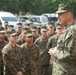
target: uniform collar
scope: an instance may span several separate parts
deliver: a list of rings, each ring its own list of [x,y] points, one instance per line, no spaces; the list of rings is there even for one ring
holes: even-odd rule
[[[75,24],[73,23],[75,22],[69,24],[64,28],[66,29]]]
[[[32,49],[33,46],[33,43],[31,47],[29,47],[28,48],[27,43],[25,43],[25,48],[30,49]]]

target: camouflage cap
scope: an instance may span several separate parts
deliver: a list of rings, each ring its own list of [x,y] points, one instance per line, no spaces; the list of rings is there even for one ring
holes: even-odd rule
[[[58,14],[58,13],[69,12],[67,11],[72,11],[72,9],[70,5],[59,4],[58,11],[54,12]]]
[[[59,22],[57,22],[56,25],[56,29],[65,28],[59,24]]]
[[[47,29],[43,28],[44,29],[40,29],[42,30],[40,31],[47,32]]]
[[[12,27],[13,29],[14,25],[8,25],[8,27]]]
[[[31,33],[26,32],[25,37],[33,36],[33,34]]]
[[[37,31],[36,29],[31,29],[32,32]]]
[[[28,28],[29,30],[30,26],[28,25],[24,25],[23,28]]]
[[[12,33],[11,36],[15,36],[19,35],[15,32],[16,33]]]
[[[31,33],[28,33],[27,32],[26,37],[33,36]]]
[[[14,32],[7,31],[7,36],[17,36],[18,35],[16,31]]]
[[[63,27],[59,25],[58,24],[56,28],[58,29],[59,28],[63,28]]]
[[[31,28],[31,30],[32,32],[37,31],[37,27],[33,26],[35,27]]]
[[[3,27],[1,27],[0,30],[0,34],[5,33],[5,31]]]
[[[17,27],[22,27],[22,23],[17,23]]]
[[[17,27],[22,27],[22,25],[17,25]]]
[[[38,27],[37,25],[37,29],[42,27],[41,26],[40,24]]]
[[[32,36],[33,36],[31,31],[29,30],[24,33],[25,35],[25,37]]]

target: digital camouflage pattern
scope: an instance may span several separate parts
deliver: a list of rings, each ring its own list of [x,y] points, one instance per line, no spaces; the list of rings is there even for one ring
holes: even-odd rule
[[[47,46],[46,45],[47,52],[48,52],[50,48],[55,48],[53,47],[57,46],[57,42],[58,38],[57,34],[54,35],[48,39]],[[48,58],[50,58],[50,62],[49,71],[50,75],[52,75],[52,71],[53,61],[53,57],[51,57],[48,53]]]
[[[76,25],[72,24],[70,24],[70,26],[69,24],[61,35],[57,43],[57,49],[54,55],[53,71],[53,75],[76,75]]]
[[[48,35],[47,38],[43,39],[41,35],[40,37],[36,39],[34,43],[38,45],[40,48],[41,49],[40,54],[39,63],[38,67],[39,71],[39,75],[48,75],[49,63],[49,58],[47,58],[48,54],[48,52],[46,52],[46,47],[48,40]]]
[[[47,33],[47,34],[49,38],[56,34],[55,31],[53,34]]]
[[[18,36],[22,34],[21,33],[17,31],[17,34]]]
[[[15,45],[15,47],[12,46],[8,43],[3,49],[2,51],[4,63],[5,69],[4,67],[5,71],[4,69],[4,75],[17,75],[17,72],[22,70],[22,67],[23,57],[21,53],[22,53],[22,49],[19,47],[21,46]]]
[[[40,48],[41,49],[40,54],[40,64],[43,65],[47,65],[48,64],[47,60],[43,59],[45,58],[45,54],[47,53],[43,53],[46,51],[46,46],[48,41],[48,37],[44,39],[43,39],[41,35],[40,37],[36,39],[34,43],[38,45]]]
[[[18,46],[19,45],[23,45],[21,44],[25,43],[25,40],[20,37],[19,37],[17,41]]]
[[[1,42],[0,43],[0,75],[3,75],[3,62],[2,55],[2,51],[3,47],[8,43],[5,41]]]
[[[58,14],[59,13],[67,12],[68,11],[72,11],[72,8],[68,5],[63,4],[59,4],[59,6],[58,11],[54,12]]]
[[[58,37],[56,33],[55,35],[54,35],[51,37],[49,39],[47,43],[46,49],[47,47],[48,51],[49,49],[55,47],[57,44]]]
[[[35,42],[35,40],[40,36],[38,35],[34,36],[33,37],[33,42]]]
[[[25,43],[21,45],[21,47],[23,51],[24,55],[23,53],[24,56],[23,56],[25,59],[24,63],[25,62],[24,70],[25,68],[25,75],[38,75],[38,68],[37,70],[38,64],[39,54],[40,50],[39,46],[35,45],[37,44],[32,44],[31,48],[30,46],[29,48],[26,43]]]
[[[44,39],[43,39],[41,35],[40,37],[36,39],[34,43],[38,45],[40,47],[41,51],[40,50],[41,55],[46,49],[46,46],[48,41],[48,37]]]

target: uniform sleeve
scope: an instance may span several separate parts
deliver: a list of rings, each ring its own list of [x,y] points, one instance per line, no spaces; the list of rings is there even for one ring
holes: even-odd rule
[[[21,62],[23,61],[21,52],[21,48],[18,48],[17,53],[15,54],[16,51],[11,50],[13,51],[11,51],[7,48],[3,48],[2,52],[3,56],[3,59],[5,68],[4,72],[5,70],[5,74],[7,72],[11,73],[11,71],[14,75],[15,74],[19,71],[22,71],[22,66]],[[14,56],[15,56],[15,57],[14,58]]]
[[[46,48],[48,51],[51,47],[52,49],[52,41],[50,37],[47,43]]]
[[[37,38],[34,43],[38,45],[39,45],[39,38]]]
[[[65,38],[63,37],[65,35],[62,35],[62,37],[59,39],[60,41],[58,42],[56,50],[54,54],[55,58],[59,59],[63,59],[63,58],[67,59],[66,58],[70,57],[73,46],[74,42],[74,40],[76,40],[74,37],[76,37],[74,33],[72,32],[68,32],[68,33]],[[60,39],[64,39],[63,40],[60,40]]]

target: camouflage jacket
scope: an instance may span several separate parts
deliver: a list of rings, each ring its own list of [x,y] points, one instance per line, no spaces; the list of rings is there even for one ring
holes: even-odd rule
[[[26,41],[21,38],[23,37],[19,37],[17,41],[17,44],[20,45],[21,45],[26,42]]]
[[[40,53],[39,64],[42,65],[48,65],[49,63],[49,58],[47,58],[48,56],[48,52],[46,50],[46,46],[48,41],[48,37],[45,39],[41,38],[43,37],[41,35],[40,37],[36,39],[34,43],[38,45],[39,46],[41,50]]]
[[[61,35],[57,43],[57,50],[55,51],[54,58],[53,71],[53,75],[76,75],[76,25],[71,24],[69,25],[68,25]]]
[[[56,33],[55,35],[54,35],[51,37],[49,39],[47,43],[46,49],[47,49],[48,52],[50,48],[55,48],[53,47],[57,46],[58,37]],[[50,60],[50,64],[53,64],[53,56],[52,58],[49,54],[48,57]]]
[[[1,42],[0,43],[0,75],[3,75],[3,62],[2,55],[2,51],[3,47],[8,43],[5,41]]]
[[[47,47],[48,51],[49,49],[55,47],[57,44],[58,37],[56,33],[55,35],[54,35],[51,37],[49,39],[47,43],[46,49]]]
[[[48,37],[44,39],[43,39],[41,35],[40,37],[36,39],[34,43],[38,45],[41,49],[41,52],[44,52],[46,50],[46,46],[48,41]]]
[[[22,70],[22,67],[23,57],[21,53],[22,53],[21,47],[17,45],[14,46],[16,47],[10,46],[12,45],[8,43],[2,50],[3,58],[5,68],[4,69],[4,75],[17,75],[17,72]]]
[[[24,67],[25,71],[25,75],[38,75],[38,74],[37,71],[38,73],[37,69],[39,56],[40,49],[39,46],[35,45],[37,44],[32,44],[31,48],[30,46],[29,48],[26,43],[22,44],[21,46],[24,53],[23,56],[24,54],[25,62],[25,66]]]

